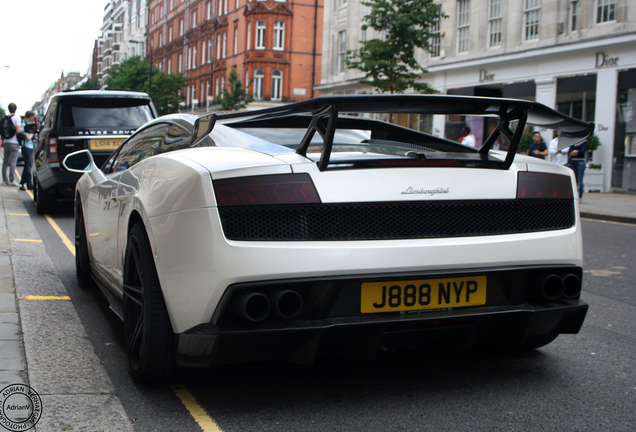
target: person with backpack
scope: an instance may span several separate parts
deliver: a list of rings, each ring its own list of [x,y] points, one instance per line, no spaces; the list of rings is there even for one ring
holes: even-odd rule
[[[3,181],[2,186],[14,186],[18,187],[21,185],[15,180],[14,175],[16,168],[17,161],[20,151],[20,145],[18,139],[18,134],[23,133],[20,117],[15,114],[17,107],[15,103],[8,104],[9,115],[2,119],[1,126],[1,130],[3,141],[3,155],[4,155],[2,171]]]
[[[25,139],[21,143],[21,149],[24,161],[24,165],[20,185],[20,190],[33,189],[32,176],[32,158],[34,145],[33,138],[35,134],[25,133]],[[25,112],[25,117],[21,126],[24,130],[26,125],[35,123],[35,113],[29,110]]]

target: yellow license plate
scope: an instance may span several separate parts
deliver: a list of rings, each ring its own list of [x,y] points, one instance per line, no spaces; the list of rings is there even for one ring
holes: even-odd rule
[[[482,305],[486,303],[486,294],[487,276],[470,276],[433,279],[394,281],[366,282],[361,285],[361,313],[367,313],[409,311]]]
[[[123,139],[90,139],[90,150],[114,150],[118,148],[123,141]]]

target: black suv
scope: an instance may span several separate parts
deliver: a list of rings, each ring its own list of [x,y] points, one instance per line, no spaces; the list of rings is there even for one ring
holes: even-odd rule
[[[101,166],[113,151],[138,128],[157,116],[156,110],[149,96],[144,93],[125,91],[93,90],[61,92],[52,96],[38,137],[34,160],[34,188],[36,205],[38,214],[48,213],[55,209],[58,198],[73,198],[75,186],[80,174],[68,172],[61,164],[65,156],[75,151],[86,149],[90,149],[96,163]]]

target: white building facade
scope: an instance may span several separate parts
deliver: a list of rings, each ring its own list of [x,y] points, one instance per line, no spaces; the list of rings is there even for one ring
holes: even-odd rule
[[[111,68],[117,66],[124,60],[136,55],[145,57],[146,47],[147,13],[147,0],[114,0],[105,5],[103,23],[101,27],[102,35],[97,41],[97,77],[102,85],[107,79]]]
[[[421,77],[443,94],[506,97],[538,101],[561,112],[596,123],[595,131],[602,145],[593,155],[593,164],[602,166],[601,177],[594,189],[603,191],[636,189],[636,0],[443,0],[437,3],[445,17],[440,20],[439,37],[434,39],[431,52],[418,52],[417,59],[430,72]],[[325,29],[323,43],[323,63],[321,84],[318,88],[323,95],[371,92],[371,88],[357,83],[363,77],[358,70],[347,70],[342,63],[344,51],[359,49],[360,41],[374,36],[361,31],[362,20],[368,9],[357,0],[332,0],[325,5]],[[463,120],[446,118],[436,120],[424,130],[451,139],[458,139]],[[489,124],[479,119],[470,119],[472,129],[478,140],[488,133]],[[552,139],[551,131],[540,131],[547,143]]]

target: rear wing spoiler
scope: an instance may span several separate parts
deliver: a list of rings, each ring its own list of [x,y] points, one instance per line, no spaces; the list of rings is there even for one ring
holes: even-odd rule
[[[318,164],[319,170],[325,170],[328,166],[332,149],[334,134],[341,114],[378,113],[438,115],[486,116],[498,118],[497,126],[493,130],[484,140],[483,146],[476,152],[459,145],[461,153],[468,153],[461,158],[464,165],[469,163],[478,166],[493,168],[508,169],[512,163],[526,124],[562,132],[559,139],[559,149],[584,141],[594,131],[594,123],[579,120],[558,112],[540,103],[522,100],[461,96],[435,95],[358,95],[354,96],[328,96],[311,99],[301,102],[255,111],[247,111],[218,115],[218,119],[231,126],[240,125],[244,127],[272,127],[298,123],[293,119],[302,116],[306,130],[304,137],[297,149],[297,153],[306,157],[310,143],[316,132],[323,138],[323,144]],[[503,136],[511,143],[504,161],[492,158],[488,154],[498,138]],[[445,141],[446,147],[453,147],[454,143],[416,131],[417,135],[426,136],[439,142]],[[395,125],[394,129],[406,129]]]

